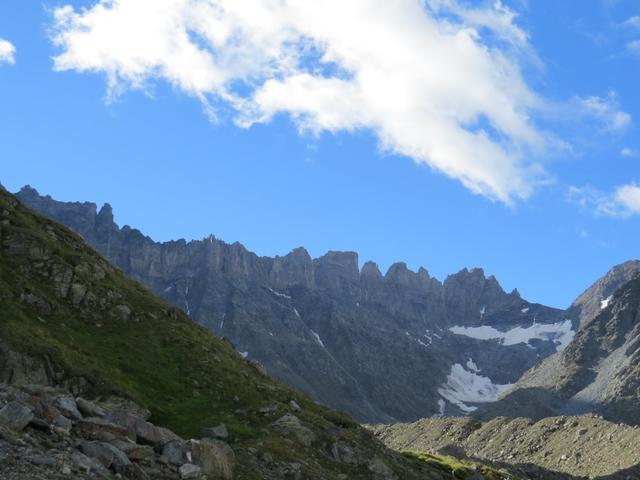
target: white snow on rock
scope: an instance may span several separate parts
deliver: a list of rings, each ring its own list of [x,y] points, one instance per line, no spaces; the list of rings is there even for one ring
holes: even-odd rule
[[[613,297],[613,295],[611,295],[606,298],[602,300],[601,299],[600,305],[601,309],[603,309],[607,308],[611,301]]]
[[[438,401],[439,413],[438,415],[440,416],[444,416],[446,406],[446,402],[442,399],[439,399]]]
[[[321,339],[318,333],[314,332],[316,331],[311,330],[312,335],[313,335],[316,340],[318,344],[324,348],[324,344]]]
[[[250,352],[246,351],[244,352],[240,352],[240,355],[244,358],[246,359],[248,357],[249,353]]]
[[[528,313],[530,309],[529,307],[525,307],[521,309],[521,312],[526,314],[527,313]]]
[[[480,315],[483,316],[486,312],[486,306],[483,305],[483,306],[480,311]]]
[[[484,403],[496,401],[502,393],[512,386],[511,384],[494,384],[489,377],[482,376],[467,370],[460,364],[457,363],[452,366],[446,382],[438,391],[441,396],[452,404],[457,406],[461,410],[466,413],[470,413],[478,409],[477,408],[466,403]]]
[[[469,369],[469,370],[477,373],[481,371],[480,370],[473,360],[470,357],[466,364],[467,369]]]
[[[290,301],[291,297],[290,296],[280,292],[278,292],[270,288],[269,287],[269,291],[275,295],[282,298],[289,299]]]
[[[295,308],[293,308],[293,311],[296,316],[296,317],[301,318],[301,317],[297,309]]]
[[[452,333],[469,337],[481,340],[491,340],[498,339],[504,346],[514,345],[522,343],[527,344],[534,339],[547,340],[554,341],[557,347],[556,350],[561,352],[573,339],[576,333],[572,329],[572,323],[570,319],[565,321],[552,324],[546,324],[534,323],[528,327],[516,327],[505,332],[501,331],[489,326],[469,327],[454,326],[449,329]]]

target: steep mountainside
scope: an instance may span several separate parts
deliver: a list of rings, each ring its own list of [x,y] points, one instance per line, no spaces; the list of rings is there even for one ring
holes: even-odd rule
[[[258,257],[238,243],[228,244],[212,237],[199,241],[157,243],[130,227],[119,228],[114,222],[111,208],[107,203],[98,212],[95,204],[59,202],[39,195],[33,188],[25,187],[17,195],[23,202],[35,210],[72,228],[111,262],[169,302],[183,309],[198,323],[227,338],[248,358],[260,362],[274,377],[301,390],[325,404],[350,412],[358,419],[371,422],[400,420],[407,421],[438,413],[455,414],[473,412],[480,403],[493,401],[531,366],[566,345],[573,336],[579,318],[568,319],[562,311],[527,302],[517,292],[505,293],[494,277],[486,278],[481,269],[461,271],[442,282],[430,277],[425,268],[413,273],[402,263],[393,264],[384,276],[372,261],[359,268],[358,256],[351,252],[330,252],[315,260],[301,247],[282,257]]]
[[[438,418],[424,419],[411,424],[379,425],[372,428],[378,438],[391,448],[431,453],[452,454],[506,467],[511,471],[526,477],[538,478],[546,480],[576,478],[634,480],[640,478],[640,429],[634,427],[612,423],[594,415],[571,417],[550,417],[536,422],[523,418],[497,418],[485,424],[469,418]]]
[[[168,305],[104,260],[70,230],[26,209],[11,195],[0,188],[0,477],[8,479],[125,478],[140,480],[215,479],[391,479],[439,480],[453,476],[448,461],[403,456],[389,450],[344,414],[327,409],[265,375],[257,365],[241,357],[229,344],[191,321],[183,312]],[[198,436],[204,433],[209,439],[185,441],[177,435]],[[482,478],[497,479],[499,474],[485,469]]]
[[[498,415],[525,415],[535,418],[556,414],[577,414],[585,412],[596,412],[611,420],[640,425],[640,277],[637,276],[602,301],[601,311],[585,324],[571,344],[562,352],[550,357],[524,374],[514,387],[498,402],[479,411],[481,419]],[[624,268],[616,267],[615,271],[628,271]]]
[[[604,308],[609,304],[615,292],[625,284],[637,276],[640,272],[640,261],[636,260],[632,260],[616,266],[599,279],[575,300],[569,309],[568,314],[573,318],[579,318],[581,329],[587,326],[589,322],[595,318],[600,312]]]

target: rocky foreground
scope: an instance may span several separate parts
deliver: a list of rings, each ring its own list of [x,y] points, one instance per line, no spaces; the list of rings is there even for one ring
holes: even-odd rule
[[[230,446],[218,439],[210,438],[184,440],[170,430],[148,423],[150,412],[127,400],[113,397],[100,406],[62,389],[38,385],[25,385],[17,388],[0,383],[0,470],[4,480],[40,479],[44,480],[97,478],[106,479],[121,477],[139,480],[154,479],[171,480],[178,479],[233,478],[235,456]],[[207,431],[213,436],[227,437],[226,427],[221,426]]]

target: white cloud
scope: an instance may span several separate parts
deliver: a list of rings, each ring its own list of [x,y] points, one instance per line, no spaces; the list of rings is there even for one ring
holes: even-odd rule
[[[515,22],[515,13],[499,2],[474,9],[453,0],[241,0],[102,0],[89,8],[76,10],[70,6],[54,9],[53,41],[60,50],[55,59],[55,69],[105,73],[111,97],[127,89],[146,89],[160,78],[201,100],[211,115],[231,106],[237,124],[244,127],[271,120],[276,114],[288,114],[301,129],[316,133],[372,129],[386,151],[403,154],[461,181],[469,190],[509,204],[528,196],[546,176],[542,167],[533,159],[546,149],[548,136],[531,121],[542,102],[524,80],[521,71],[533,58],[526,33]]]
[[[584,116],[595,118],[601,125],[602,130],[611,133],[624,133],[632,123],[632,118],[630,114],[620,109],[618,96],[616,92],[610,91],[606,97],[591,96],[583,98],[579,97],[574,98],[574,101]]]
[[[639,154],[636,151],[628,147],[625,147],[621,149],[620,154],[621,156],[626,157],[635,157]]]
[[[632,182],[628,184],[617,187],[612,194],[608,194],[591,187],[570,187],[569,192],[570,199],[585,208],[591,209],[597,215],[626,218],[640,214],[640,185]]]
[[[640,31],[640,16],[633,16],[631,17],[625,21],[625,25],[631,27]]]
[[[4,63],[13,64],[15,63],[15,46],[10,42],[0,38],[0,63]]]

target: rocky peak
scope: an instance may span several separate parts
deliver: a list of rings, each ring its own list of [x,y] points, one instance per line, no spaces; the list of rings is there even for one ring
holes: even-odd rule
[[[114,219],[112,206],[108,203],[105,203],[98,213],[96,220],[96,223],[100,225],[108,225],[110,226],[114,224]]]
[[[286,288],[290,286],[299,285],[309,288],[313,285],[314,279],[313,262],[307,250],[299,246],[284,257],[278,256],[274,258],[270,273],[270,280],[277,288]]]
[[[313,263],[315,270],[315,277],[317,285],[322,288],[326,288],[331,290],[336,289],[346,288],[358,281],[359,277],[358,256],[356,252],[346,252],[330,251],[324,255],[314,260]]]
[[[361,276],[366,279],[370,279],[381,280],[383,277],[381,272],[376,262],[371,261],[367,261],[363,266],[361,273]]]
[[[443,294],[445,303],[449,311],[459,318],[467,318],[471,324],[477,323],[487,316],[496,311],[506,303],[513,301],[504,291],[494,276],[486,277],[482,268],[476,268],[469,270],[465,268],[459,272],[446,278],[443,285]]]
[[[415,289],[420,289],[422,286],[421,278],[419,274],[410,270],[407,266],[405,262],[396,262],[390,266],[385,276],[386,279],[391,283]]]
[[[613,295],[620,287],[640,274],[640,260],[630,260],[614,267],[592,285],[574,301],[568,311],[572,318],[578,318],[580,323],[580,329],[584,328],[599,314],[602,309],[607,307],[611,300]]]

